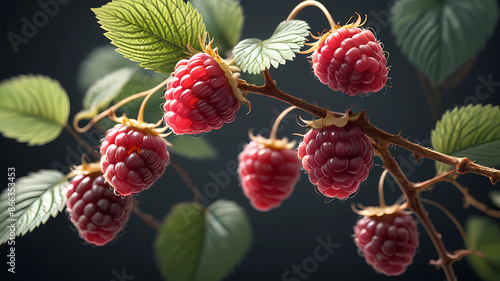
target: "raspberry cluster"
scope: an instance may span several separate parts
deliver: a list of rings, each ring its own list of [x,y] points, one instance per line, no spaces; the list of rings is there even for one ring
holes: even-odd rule
[[[260,211],[269,211],[270,209],[279,207],[282,201],[288,198],[292,193],[297,182],[300,178],[301,165],[297,158],[296,150],[286,148],[274,148],[252,140],[239,155],[239,163],[238,172],[245,195],[250,199],[253,206]]]
[[[368,93],[372,92],[376,92],[382,89],[386,83],[387,79],[387,60],[384,54],[381,46],[375,39],[373,33],[369,30],[356,27],[341,27],[328,34],[319,41],[314,52],[311,56],[313,65],[314,72],[321,82],[336,91],[340,91],[351,97],[356,95],[363,96]]]
[[[416,250],[419,245],[417,227],[415,221],[411,215],[402,213],[400,211],[393,214],[387,215],[381,217],[373,216],[364,216],[357,222],[354,228],[355,242],[358,248],[364,256],[367,263],[372,266],[375,270],[388,276],[395,276],[404,273],[408,265],[412,263]]]
[[[308,131],[305,135],[302,143],[299,144],[298,151],[298,155],[302,162],[302,166],[308,173],[311,183],[317,186],[318,190],[324,195],[331,198],[345,199],[358,190],[360,184],[368,177],[369,171],[373,163],[373,151],[370,143],[367,137],[363,134],[359,128],[349,123],[343,127],[338,127],[334,125],[321,128],[314,128]]]
[[[101,145],[100,152],[102,156],[100,162],[101,170],[105,178],[120,196],[127,196],[138,193],[152,186],[164,173],[169,161],[170,156],[163,138],[159,136],[140,129],[133,126],[129,126],[122,124],[117,124],[107,131],[105,138]]]
[[[239,102],[234,93],[225,72],[214,58],[206,53],[198,53],[187,59],[183,59],[178,62],[172,75],[168,80],[167,89],[165,93],[164,116],[165,121],[175,134],[196,134],[210,131],[212,129],[219,129],[226,123],[230,123],[235,119],[236,113],[239,108]]]
[[[81,238],[90,243],[98,246],[102,246],[112,241],[123,228],[126,223],[133,208],[133,199],[129,197],[122,198],[114,194],[110,186],[107,184],[102,176],[95,173],[90,175],[78,175],[73,178],[70,183],[66,195],[67,200],[66,202],[67,210],[70,215],[70,219],[77,229]]]

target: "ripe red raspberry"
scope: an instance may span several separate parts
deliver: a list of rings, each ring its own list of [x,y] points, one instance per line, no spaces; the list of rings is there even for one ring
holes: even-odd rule
[[[243,190],[246,196],[250,199],[253,206],[260,211],[268,211],[281,205],[281,201],[288,198],[292,193],[297,182],[300,178],[301,165],[297,158],[296,150],[289,148],[278,148],[266,145],[252,140],[239,155],[239,163],[238,172]]]
[[[235,119],[236,113],[240,106],[239,101],[236,97],[226,73],[221,67],[218,61],[206,53],[198,53],[188,59],[183,59],[178,62],[172,75],[168,80],[167,89],[165,93],[164,116],[165,121],[175,134],[196,134],[210,131],[212,129],[219,129],[226,123],[230,123]]]
[[[363,96],[368,93],[372,92],[376,92],[382,89],[386,83],[387,79],[387,61],[382,50],[381,46],[375,39],[373,34],[370,30],[358,28],[351,25],[351,27],[340,27],[323,36],[317,44],[316,49],[311,56],[313,65],[314,72],[321,82],[336,91],[340,91],[351,97],[356,95]]]
[[[355,242],[358,248],[364,256],[367,263],[371,265],[376,271],[389,276],[394,276],[399,275],[405,272],[407,266],[411,264],[417,248],[419,244],[418,237],[417,227],[415,222],[411,215],[405,214],[399,211],[393,214],[381,216],[365,216],[359,220],[354,228]]]
[[[138,193],[152,186],[164,173],[170,157],[166,144],[161,137],[150,132],[135,127],[122,124],[117,124],[106,132],[105,138],[101,145],[100,152],[102,156],[100,162],[101,170],[107,182],[114,188],[116,192],[122,196],[127,196]]]
[[[70,219],[77,229],[81,238],[90,243],[98,246],[102,246],[112,241],[123,228],[128,220],[133,207],[133,199],[129,197],[122,198],[115,195],[100,173],[95,173],[88,175],[78,175],[73,178],[69,185],[66,195],[66,202],[67,210],[70,215]]]
[[[345,199],[358,190],[359,184],[367,178],[371,167],[373,163],[373,151],[370,143],[367,137],[363,134],[359,128],[349,123],[343,127],[338,127],[333,125],[308,131],[298,149],[298,155],[302,162],[303,168],[308,172],[311,183],[317,186],[318,190],[324,195],[331,198]]]

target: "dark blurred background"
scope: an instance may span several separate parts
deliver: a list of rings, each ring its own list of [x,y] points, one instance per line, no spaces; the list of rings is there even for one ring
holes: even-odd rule
[[[212,201],[220,198],[237,201],[247,212],[254,230],[253,245],[241,263],[225,280],[231,281],[270,280],[282,280],[283,273],[312,256],[314,250],[319,244],[317,239],[329,239],[338,245],[328,259],[318,263],[317,269],[300,280],[346,280],[445,280],[443,271],[427,264],[430,259],[436,259],[437,255],[427,235],[420,226],[420,246],[413,263],[403,275],[391,278],[375,273],[358,253],[352,238],[352,228],[358,218],[350,209],[351,202],[360,202],[366,205],[378,204],[377,183],[382,170],[378,158],[369,178],[355,197],[345,202],[335,201],[328,203],[323,196],[318,195],[304,174],[294,193],[280,208],[267,213],[255,211],[244,196],[231,166],[247,139],[247,130],[252,127],[257,131],[270,127],[270,121],[286,106],[282,103],[257,96],[249,96],[253,108],[249,115],[244,107],[238,114],[236,121],[208,134],[207,139],[219,150],[220,158],[215,161],[193,161],[177,158],[185,167],[202,193],[207,184],[225,181]],[[330,10],[335,20],[344,23],[356,13],[369,15],[367,26],[373,27],[389,53],[390,81],[386,91],[366,100],[346,98],[332,91],[313,77],[307,57],[300,54],[294,62],[269,71],[283,91],[341,112],[355,104],[354,111],[366,109],[372,123],[389,132],[401,134],[411,140],[430,147],[430,133],[435,123],[418,82],[415,69],[396,46],[388,18],[391,1],[354,0],[350,1],[322,1]],[[0,246],[0,280],[161,280],[155,264],[153,248],[156,233],[133,214],[125,230],[115,242],[102,248],[84,245],[69,221],[66,213],[62,212],[55,218],[23,237],[16,238],[16,275],[9,274],[6,266],[8,246]],[[78,66],[93,48],[109,44],[90,9],[104,4],[108,1],[60,1],[59,11],[45,23],[27,43],[20,44],[17,54],[7,38],[9,31],[20,35],[24,17],[31,20],[34,14],[42,10],[36,1],[3,1],[0,20],[0,76],[2,80],[20,74],[43,74],[58,80],[71,97],[71,118],[81,107],[82,92],[77,85]],[[15,167],[17,177],[25,176],[28,172],[72,165],[79,161],[76,143],[65,130],[55,141],[41,147],[30,147],[10,139],[0,137],[0,180],[2,188],[7,186],[7,167]],[[477,57],[477,61],[470,72],[458,86],[444,95],[443,111],[471,101],[481,77],[486,78],[492,74],[492,81],[500,81],[499,63],[500,59],[500,30],[497,26],[494,35]],[[241,0],[246,17],[242,38],[267,38],[299,1],[275,0]],[[175,203],[192,200],[192,195],[172,168],[168,168],[163,178],[148,191],[137,196],[143,210],[162,219]],[[450,185],[440,184],[433,191],[422,194],[443,204],[455,214],[463,224],[469,215],[483,215],[474,209],[462,209],[462,195]],[[412,181],[421,181],[434,176],[434,163],[425,159],[414,163],[409,152],[394,148],[392,152]],[[447,217],[432,206],[426,206],[448,249],[453,250],[464,247],[459,233]],[[487,193],[493,189],[488,180],[479,176],[467,175],[460,181],[470,188],[473,195],[490,204]],[[297,18],[308,21],[314,34],[328,27],[328,23],[320,11],[314,8],[306,8]],[[464,260],[453,265],[460,281],[479,279]],[[278,135],[287,136],[305,131],[292,118],[290,124]],[[394,202],[401,194],[397,186],[388,184],[385,190],[387,202]],[[500,88],[494,88],[482,103],[499,104],[498,92]],[[129,279],[118,279],[125,272]]]

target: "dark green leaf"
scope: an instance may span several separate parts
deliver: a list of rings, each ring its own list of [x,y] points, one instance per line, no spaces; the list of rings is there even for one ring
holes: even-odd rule
[[[37,172],[28,174],[28,176],[19,178],[15,183],[14,190],[4,189],[0,197],[0,244],[4,243],[12,236],[8,227],[11,223],[15,223],[15,236],[22,236],[44,223],[51,217],[55,217],[65,206],[66,199],[64,194],[69,183],[65,177],[61,172],[53,170],[41,170]],[[14,206],[9,205],[10,202],[15,202]],[[8,209],[14,207],[14,209]]]
[[[246,39],[238,43],[234,48],[233,52],[235,60],[235,64],[243,71],[252,74],[256,74],[261,72],[267,68],[268,70],[271,65],[276,68],[281,64],[285,64],[286,60],[293,60],[295,56],[295,52],[298,52],[303,45],[309,33],[309,27],[306,22],[299,20],[292,20],[290,21],[284,21],[279,24],[274,33],[270,38],[263,41],[259,39]]]
[[[176,205],[167,217],[159,232],[155,246],[158,267],[164,278],[170,281],[218,281],[223,279],[241,260],[250,246],[251,240],[251,228],[244,210],[233,201],[218,200],[206,209],[195,203],[184,203]]]
[[[442,82],[461,66],[465,62],[475,56],[484,46],[487,39],[492,35],[498,19],[498,5],[496,0],[483,0],[479,1],[461,0],[445,0],[441,1],[431,0],[398,0],[392,8],[392,28],[398,44],[411,62],[437,84]]]
[[[196,138],[188,135],[183,135],[179,136],[175,136],[168,140],[172,143],[172,147],[168,150],[180,156],[185,157],[191,159],[201,160],[216,159],[218,156],[217,150],[203,137]]]
[[[30,145],[43,145],[57,138],[66,124],[69,116],[70,108],[69,99],[65,91],[57,81],[47,77],[38,75],[22,75],[3,81],[0,85],[0,132],[6,137],[13,138],[20,142],[26,142]]]
[[[93,9],[103,29],[107,31],[105,34],[124,56],[133,61],[140,62],[141,66],[160,72],[167,73],[172,72],[176,63],[181,59],[186,57],[187,45],[200,49],[199,42],[199,36],[204,34],[206,28],[201,16],[190,4],[180,0],[115,0],[101,7]]]
[[[497,221],[484,217],[472,217],[467,221],[466,228],[468,236],[467,247],[476,249],[484,254],[484,258],[473,255],[467,257],[468,262],[474,270],[483,280],[490,281],[495,281],[500,280],[500,227]]]
[[[431,133],[431,139],[433,147],[436,151],[458,157],[468,157],[472,160],[484,165],[489,166],[500,164],[500,110],[498,106],[484,105],[474,105],[471,104],[465,107],[456,107],[451,111],[447,111],[437,123],[435,128]],[[451,169],[451,167],[436,161],[437,174]]]
[[[203,19],[212,38],[215,38],[214,45],[218,48],[220,53],[222,54],[234,47],[240,38],[244,19],[243,10],[238,0],[191,0],[193,7],[197,9],[203,17]]]

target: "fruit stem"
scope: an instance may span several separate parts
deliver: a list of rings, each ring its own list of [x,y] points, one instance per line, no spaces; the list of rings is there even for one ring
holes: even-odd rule
[[[133,212],[140,218],[149,226],[155,230],[158,231],[161,225],[161,222],[152,215],[150,214],[144,213],[138,206],[140,203],[134,197],[134,203]]]
[[[199,191],[194,183],[184,168],[178,161],[174,160],[170,164],[181,177],[185,183],[186,185],[194,195],[196,201],[199,205],[204,206],[204,205],[201,192]]]
[[[135,94],[124,99],[118,102],[104,111],[90,119],[87,125],[83,127],[79,127],[78,123],[87,117],[79,118],[75,117],[73,121],[73,126],[76,132],[83,133],[87,131],[96,123],[100,120],[112,113],[125,104],[135,99],[140,98],[147,95],[151,95],[167,84],[167,79],[155,87],[151,89]],[[139,111],[139,116],[143,116],[143,109],[141,115],[141,111]],[[142,117],[141,120],[142,122]]]
[[[276,136],[279,125],[283,118],[290,112],[299,107],[293,106],[291,106],[289,107],[283,111],[281,113],[276,119],[274,123],[271,131],[269,140],[274,141],[276,140]]]
[[[448,216],[448,218],[452,221],[459,231],[461,235],[464,242],[465,243],[468,239],[467,233],[465,231],[463,227],[453,214],[449,211],[442,205],[432,200],[420,197],[420,201],[424,203],[432,205],[438,208],[439,209]]]
[[[294,19],[297,14],[303,9],[306,7],[311,6],[315,6],[321,10],[327,18],[330,25],[330,29],[333,30],[336,26],[336,24],[327,8],[321,3],[317,1],[313,0],[305,0],[297,5],[290,13],[286,20],[287,21]]]
[[[100,155],[95,149],[88,145],[86,141],[84,141],[80,135],[76,132],[75,131],[71,126],[66,123],[64,126],[65,128],[77,142],[80,145],[90,154],[95,161],[99,161],[100,157]]]
[[[385,168],[381,175],[379,181],[378,188],[379,202],[379,206],[383,208],[383,207],[387,207],[384,196],[383,189],[385,179],[388,172],[387,168],[386,170]]]
[[[167,84],[167,80],[165,80],[161,83],[155,87],[149,90],[147,96],[146,96],[141,104],[138,114],[138,116],[137,120],[139,123],[143,123],[144,119],[144,113],[145,107],[150,97],[160,89]]]

